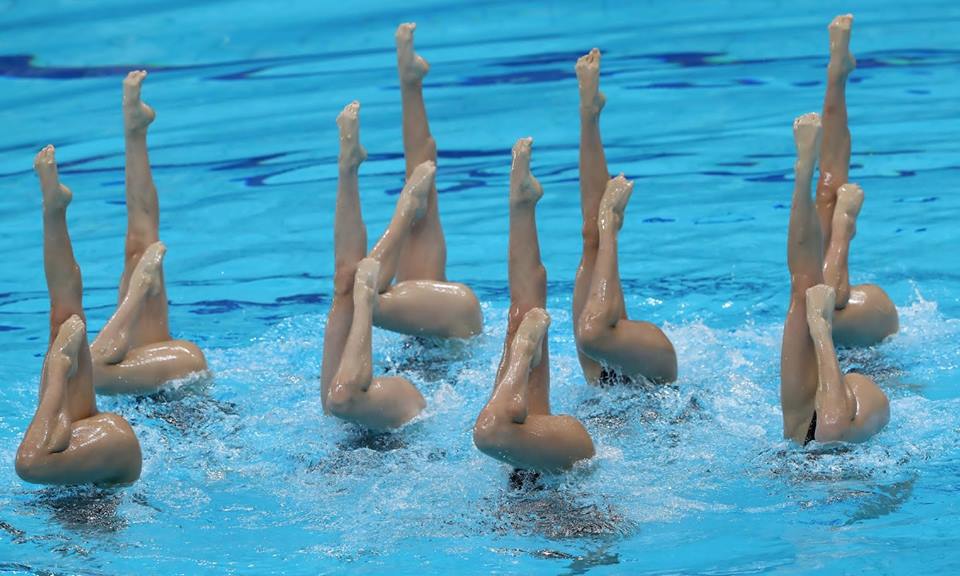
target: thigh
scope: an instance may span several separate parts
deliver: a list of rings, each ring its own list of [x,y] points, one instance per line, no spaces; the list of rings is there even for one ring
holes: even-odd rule
[[[849,433],[850,441],[862,441],[878,433],[889,421],[889,402],[885,394],[870,377],[857,373],[850,373],[844,376],[844,382],[856,398],[857,404],[857,412]]]
[[[478,334],[482,329],[482,315],[478,300],[472,291],[464,284],[445,282],[416,280],[397,283],[379,297],[374,317],[375,326],[409,335],[466,338]]]
[[[626,376],[636,377],[641,376],[656,382],[671,382],[677,379],[677,359],[673,345],[660,328],[651,323],[643,321],[621,320],[611,332],[602,349],[602,354],[594,354],[595,359],[617,368]]]
[[[132,393],[148,394],[156,391],[169,381],[185,377],[207,369],[207,364],[201,349],[191,342],[180,339],[137,347],[130,350],[121,363],[110,365],[95,365],[94,370],[94,380],[97,392],[105,394]]]
[[[845,308],[835,311],[833,329],[834,341],[841,346],[870,346],[897,332],[899,328],[898,314],[895,305],[883,289],[874,284],[852,286],[848,303]]]

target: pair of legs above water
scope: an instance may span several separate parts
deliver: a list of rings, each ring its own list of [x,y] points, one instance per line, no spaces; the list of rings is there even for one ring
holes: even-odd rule
[[[842,375],[833,342],[835,290],[824,284],[823,239],[818,218],[810,192],[821,135],[820,117],[816,114],[808,114],[798,118],[794,125],[797,159],[795,169],[795,181],[788,233],[788,263],[791,279],[790,303],[784,329],[781,356],[781,398],[785,436],[799,443],[843,441],[862,441],[877,433],[889,420],[888,399],[870,378],[859,374]]]
[[[850,286],[848,260],[850,244],[855,234],[855,225],[863,200],[863,190],[855,184],[848,183],[851,148],[851,139],[848,125],[845,92],[848,77],[855,68],[856,62],[849,49],[853,19],[852,15],[836,16],[828,27],[830,43],[830,59],[827,71],[827,84],[822,113],[822,145],[820,153],[820,173],[816,190],[816,210],[823,236],[824,262],[824,280],[836,292],[836,308],[833,333],[836,344],[850,346],[870,346],[899,331],[897,310],[889,297],[880,287],[872,284]]]
[[[129,483],[139,478],[142,460],[139,443],[129,424],[116,414],[98,412],[94,392],[94,377],[82,306],[82,281],[80,269],[74,257],[66,222],[66,209],[72,197],[71,191],[60,183],[52,145],[37,154],[35,168],[40,178],[43,201],[44,265],[51,305],[49,343],[41,375],[38,408],[25,434],[16,456],[16,471],[21,478],[29,482],[47,484],[69,484],[92,483],[104,484]]]
[[[551,414],[549,402],[549,357],[547,335],[550,319],[545,311],[546,287],[546,272],[541,260],[535,218],[535,207],[542,194],[542,188],[530,171],[531,139],[522,139],[514,146],[510,182],[509,282],[511,301],[506,338],[492,396],[479,415],[474,428],[474,443],[484,453],[522,469],[553,471],[569,468],[577,461],[594,456],[594,448],[591,438],[580,422],[572,416]]]
[[[141,87],[147,72],[137,71],[129,74],[123,82],[123,109],[125,140],[126,205],[128,218],[123,273],[121,277],[117,310],[94,341],[92,351],[95,387],[99,393],[148,393],[156,390],[170,380],[183,377],[207,369],[206,360],[201,350],[192,342],[172,339],[169,330],[167,297],[163,277],[162,262],[165,249],[159,241],[159,204],[149,162],[146,139],[148,127],[155,117],[154,111],[141,100]]]
[[[592,383],[599,382],[605,365],[627,377],[642,377],[655,382],[671,382],[677,378],[677,359],[672,343],[658,327],[648,322],[627,320],[618,267],[617,241],[626,204],[634,185],[622,177],[610,180],[599,128],[600,113],[606,100],[599,90],[600,51],[594,48],[590,53],[580,58],[576,65],[580,96],[580,155],[579,162],[581,205],[583,220],[583,255],[576,277],[573,301],[573,317],[580,362],[587,380]]]
[[[402,378],[372,378],[372,326],[377,323],[408,328],[411,333],[422,333],[428,328],[453,330],[463,328],[449,321],[462,311],[463,293],[457,294],[455,284],[445,290],[447,283],[424,281],[406,281],[391,286],[412,230],[425,216],[429,194],[435,178],[435,164],[428,160],[416,167],[400,193],[394,215],[387,229],[366,258],[367,238],[359,197],[358,171],[367,154],[359,141],[359,103],[353,102],[345,107],[337,119],[340,134],[339,173],[334,228],[334,297],[328,315],[324,339],[321,381],[321,400],[326,412],[373,429],[396,428],[417,415],[425,405],[423,397],[410,382]]]
[[[465,338],[479,334],[482,329],[482,316],[478,299],[465,284],[446,282],[446,244],[439,216],[438,197],[435,179],[431,179],[423,201],[422,214],[408,223],[394,221],[371,255],[378,258],[380,250],[394,261],[389,265],[387,274],[381,274],[378,304],[374,319],[375,326],[409,335]],[[402,135],[407,181],[412,178],[417,167],[427,162],[435,166],[437,157],[436,145],[429,128],[422,91],[422,81],[430,68],[425,60],[414,52],[413,43],[414,24],[401,24],[396,31],[397,60],[402,100]],[[395,232],[395,223],[404,227],[402,233]],[[355,177],[355,173],[345,175],[341,169],[341,177]]]

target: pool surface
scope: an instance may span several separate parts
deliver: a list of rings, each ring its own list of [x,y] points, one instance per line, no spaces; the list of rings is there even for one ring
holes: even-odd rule
[[[696,574],[957,574],[960,570],[960,267],[957,263],[960,165],[960,3],[888,0],[840,2],[589,3],[437,2],[144,2],[135,10],[122,0],[26,2],[0,0],[0,367],[0,574],[284,574],[349,573]],[[90,331],[96,333],[113,311],[121,268],[125,223],[120,82],[127,70],[149,68],[143,98],[158,110],[149,145],[162,208],[161,237],[169,248],[165,265],[173,332],[205,348],[214,375],[150,397],[99,398],[100,409],[119,412],[133,424],[145,453],[141,481],[117,490],[44,488],[23,483],[14,475],[13,456],[34,410],[48,327],[48,303],[42,267],[40,195],[31,160],[42,144],[56,144],[63,179],[75,192],[68,220],[83,276]],[[417,21],[417,49],[432,65],[424,93],[439,154],[440,210],[449,246],[449,278],[471,284],[483,302],[486,330],[476,340],[435,345],[377,330],[374,336],[377,370],[408,375],[429,400],[424,416],[397,434],[372,437],[321,414],[318,380],[323,329],[332,288],[332,233],[337,147],[335,116],[349,100],[361,100],[361,138],[371,155],[360,171],[363,209],[371,240],[384,229],[402,182],[403,170],[393,33],[398,22]],[[793,159],[792,118],[822,105],[829,19],[846,10],[856,13],[852,49],[860,64],[847,90],[853,146],[851,177],[867,192],[851,257],[852,279],[883,285],[899,308],[902,332],[874,348],[843,354],[843,365],[872,374],[891,399],[891,424],[869,444],[801,450],[780,438],[779,347],[789,288],[785,257]],[[533,169],[546,190],[538,215],[548,285],[554,410],[577,415],[595,438],[597,457],[568,474],[519,491],[507,486],[508,469],[473,448],[471,426],[491,391],[507,320],[507,180],[512,142],[534,136]],[[602,86],[608,100],[601,124],[610,168],[638,181],[620,240],[620,265],[630,316],[660,323],[677,347],[679,385],[655,390],[589,388],[578,370],[570,314],[573,279],[579,257],[578,128],[574,61],[594,45],[603,49]]]

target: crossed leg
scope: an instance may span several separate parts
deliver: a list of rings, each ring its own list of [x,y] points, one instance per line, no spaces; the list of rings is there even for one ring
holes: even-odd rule
[[[887,398],[871,378],[857,373],[842,374],[837,358],[832,335],[832,320],[835,307],[835,290],[831,287],[821,284],[808,289],[806,293],[806,310],[810,336],[813,340],[817,366],[818,382],[815,402],[816,410],[815,414],[814,437],[818,442],[862,442],[879,432],[889,421],[889,403]]]
[[[35,168],[40,178],[43,196],[44,232],[44,264],[51,302],[51,337],[42,372],[38,408],[17,452],[16,471],[21,478],[29,482],[47,484],[110,483],[131,483],[139,477],[142,459],[138,441],[128,423],[116,414],[98,412],[95,403],[92,368],[82,312],[82,281],[79,267],[74,258],[66,223],[66,209],[73,195],[59,180],[53,146],[47,146],[36,156]]]
[[[886,398],[871,380],[859,374],[841,375],[833,345],[831,322],[834,305],[834,291],[823,284],[823,252],[819,221],[810,192],[820,137],[820,120],[818,114],[807,114],[795,119],[794,131],[798,157],[795,168],[795,180],[788,236],[788,265],[791,277],[791,298],[784,329],[781,356],[781,398],[785,436],[803,444],[813,439],[823,442],[836,441],[862,441],[884,426],[889,416]]]
[[[888,295],[878,286],[870,284],[850,286],[848,268],[849,246],[855,232],[855,221],[863,201],[863,192],[856,185],[848,184],[851,140],[848,124],[845,93],[847,79],[857,65],[849,48],[853,19],[851,14],[836,16],[829,26],[830,52],[822,118],[823,135],[820,156],[820,177],[817,184],[816,205],[825,250],[824,277],[826,283],[835,289],[837,310],[833,325],[833,335],[837,345],[856,346],[870,346],[899,331],[897,310]]]
[[[342,419],[353,422],[374,430],[385,430],[400,427],[420,413],[426,404],[424,398],[412,383],[401,377],[372,378],[372,323],[380,265],[374,258],[364,258],[357,266],[353,291],[354,315],[337,369],[330,382],[326,406],[330,413]]]
[[[625,179],[622,174],[608,182],[599,210],[598,222],[599,244],[588,299],[582,311],[577,328],[577,339],[581,350],[596,361],[609,365],[628,377],[644,377],[654,382],[671,382],[677,379],[677,358],[672,344],[660,328],[649,322],[628,320],[625,311],[618,267],[618,233],[622,225],[624,210],[633,190],[633,183]]]
[[[824,281],[836,291],[836,308],[831,325],[834,341],[841,346],[870,346],[897,332],[899,327],[897,310],[890,298],[879,286],[872,284],[850,286],[848,266],[850,244],[856,233],[856,220],[863,202],[863,190],[855,184],[845,184],[840,187],[833,215],[831,240],[825,255],[824,268]]]
[[[124,269],[120,283],[118,309],[98,336],[93,345],[94,379],[97,390],[102,393],[142,393],[155,390],[167,381],[207,369],[206,360],[201,350],[192,342],[171,339],[168,323],[168,304],[162,270],[162,247],[158,249],[160,254],[150,265],[149,290],[131,289],[132,282],[145,283],[142,269],[138,277],[138,265],[145,254],[159,239],[159,205],[150,167],[146,142],[147,128],[155,117],[155,112],[140,99],[140,91],[146,72],[136,70],[126,77],[123,84],[123,109],[125,134],[127,226]]]
[[[535,220],[535,205],[542,195],[542,188],[530,172],[531,139],[520,139],[514,147],[510,184],[510,231],[509,276],[511,304],[503,354],[492,396],[478,417],[474,429],[474,443],[482,452],[523,469],[550,471],[569,468],[576,461],[593,457],[594,449],[590,436],[578,420],[569,415],[551,415],[549,405],[549,355],[546,335],[550,320],[544,309],[546,294],[546,272],[541,260]]]

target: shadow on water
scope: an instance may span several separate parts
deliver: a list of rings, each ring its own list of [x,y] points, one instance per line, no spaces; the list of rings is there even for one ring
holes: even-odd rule
[[[542,536],[554,540],[600,537],[626,536],[636,528],[624,515],[608,502],[596,503],[597,497],[584,493],[578,493],[563,485],[558,484],[562,478],[517,469],[510,477],[507,490],[500,493],[499,500],[492,505],[493,521],[492,528],[494,532],[503,535],[525,535]]]
[[[50,513],[53,519],[66,529],[74,532],[103,534],[123,531],[128,525],[127,520],[117,512],[123,501],[123,492],[119,490],[85,486],[83,487],[51,487],[40,490],[26,506],[45,510]]]
[[[222,426],[227,418],[240,418],[240,409],[235,403],[216,399],[212,394],[213,377],[204,376],[189,380],[179,386],[163,389],[152,394],[132,397],[129,401],[133,403],[136,412],[148,419],[164,423],[171,429],[185,436],[197,434],[202,436],[208,433],[207,428],[214,426]]]
[[[385,375],[406,375],[415,374],[425,381],[433,383],[443,381],[456,382],[454,370],[458,370],[473,358],[473,349],[469,340],[448,339],[444,340],[420,337],[408,337],[403,340],[398,352],[388,357],[384,367]]]

